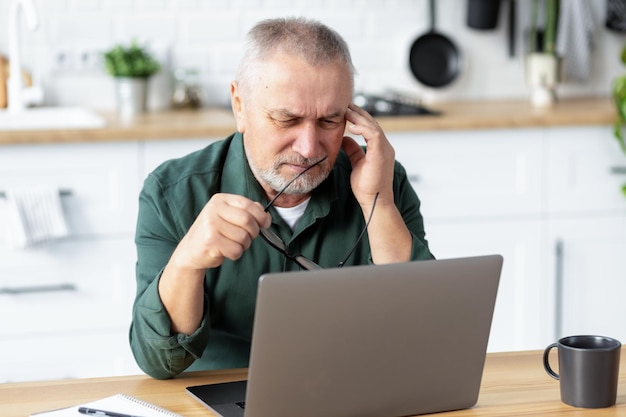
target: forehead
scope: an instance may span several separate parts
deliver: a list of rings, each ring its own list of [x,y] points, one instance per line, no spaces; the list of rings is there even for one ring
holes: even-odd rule
[[[339,112],[343,113],[352,100],[352,94],[353,86],[352,73],[347,65],[340,62],[323,65],[312,65],[297,57],[284,54],[276,54],[273,58],[259,63],[255,73],[252,85],[252,93],[257,103],[269,110],[300,112],[307,113],[314,109],[316,113],[330,114]]]

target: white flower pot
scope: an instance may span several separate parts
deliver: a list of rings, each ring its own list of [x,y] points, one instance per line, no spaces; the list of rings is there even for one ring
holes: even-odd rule
[[[556,101],[556,87],[560,80],[560,72],[561,66],[560,60],[556,55],[548,53],[531,53],[526,56],[526,81],[530,88],[530,98],[531,104],[535,107],[545,107],[552,106]]]
[[[147,78],[136,78],[116,77],[115,82],[117,106],[120,116],[125,117],[130,117],[145,112],[147,107]]]

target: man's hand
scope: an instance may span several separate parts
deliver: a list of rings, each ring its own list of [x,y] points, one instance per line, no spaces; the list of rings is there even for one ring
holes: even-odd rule
[[[400,213],[395,205],[393,191],[393,181],[395,157],[395,151],[375,119],[367,112],[352,103],[347,110],[346,117],[350,133],[363,136],[368,152],[364,152],[354,139],[344,136],[342,147],[349,157],[352,166],[351,183],[352,190],[361,207],[365,219],[368,219],[371,213],[376,194],[380,193],[368,229],[368,233],[372,258],[375,264],[409,261],[412,245],[412,237]]]
[[[393,203],[393,177],[395,157],[395,151],[377,122],[370,114],[356,105],[352,103],[348,108],[346,115],[349,133],[360,135],[364,138],[367,148],[367,153],[364,152],[355,140],[349,137],[344,137],[342,147],[349,157],[352,167],[351,186],[355,196],[363,208],[371,207],[376,193],[380,193],[379,199]]]
[[[204,207],[176,249],[170,261],[179,267],[183,268],[201,270],[220,266],[225,259],[238,260],[250,246],[253,239],[258,235],[261,228],[268,228],[271,224],[271,216],[264,211],[260,203],[252,201],[245,197],[237,195],[220,193],[214,195]]]
[[[268,228],[271,224],[271,216],[263,210],[261,205],[242,196],[229,194],[215,194],[204,207],[172,255],[159,280],[159,294],[171,320],[171,329],[173,333],[192,334],[199,326],[203,317],[205,269],[220,266],[225,259],[237,260],[249,248],[253,239],[258,235],[261,228]]]

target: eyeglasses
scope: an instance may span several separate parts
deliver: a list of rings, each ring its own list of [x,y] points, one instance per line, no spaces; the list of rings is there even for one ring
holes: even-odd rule
[[[261,229],[260,234],[265,241],[280,252],[287,258],[293,261],[304,270],[313,270],[322,269],[322,267],[316,263],[300,254],[294,255],[290,253],[286,244],[279,236],[269,229]],[[264,208],[264,212],[268,212],[270,208],[279,196],[283,194],[288,187],[295,181],[309,170],[326,160],[327,155],[299,173],[286,184],[268,203]],[[368,219],[356,242],[342,261],[338,265],[339,268],[343,267],[345,263],[350,257],[365,233],[371,220],[379,193],[376,193],[370,214]]]

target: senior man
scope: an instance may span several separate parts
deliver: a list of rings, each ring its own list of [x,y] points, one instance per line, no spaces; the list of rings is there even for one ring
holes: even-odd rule
[[[418,197],[409,183],[404,169],[395,160],[394,150],[375,119],[352,102],[355,73],[347,44],[335,31],[315,21],[293,18],[262,21],[250,30],[244,54],[231,87],[231,102],[238,132],[182,158],[165,162],[147,177],[141,192],[136,237],[137,253],[137,291],[130,334],[131,348],[140,367],[148,374],[159,379],[170,378],[187,369],[247,368],[258,279],[263,273],[367,264],[379,264],[434,258],[428,249]],[[344,133],[363,136],[365,149]]]

